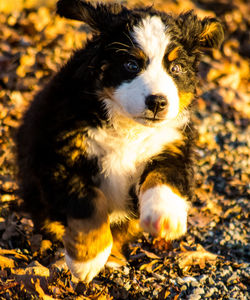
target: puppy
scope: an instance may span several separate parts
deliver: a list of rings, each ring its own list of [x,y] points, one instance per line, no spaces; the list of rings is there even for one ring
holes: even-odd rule
[[[113,249],[119,252],[126,239],[144,230],[155,236],[168,240],[176,239],[186,233],[189,202],[192,198],[194,129],[191,118],[193,100],[195,96],[197,67],[202,49],[218,47],[223,40],[223,28],[216,19],[210,18],[199,20],[191,10],[176,17],[155,10],[151,7],[130,10],[119,4],[94,4],[81,0],[58,0],[57,11],[60,16],[85,22],[90,26],[93,35],[83,49],[78,50],[36,97],[25,114],[17,135],[17,160],[19,172],[20,193],[37,226],[64,241],[66,261],[73,274],[82,281],[90,282],[105,265]]]

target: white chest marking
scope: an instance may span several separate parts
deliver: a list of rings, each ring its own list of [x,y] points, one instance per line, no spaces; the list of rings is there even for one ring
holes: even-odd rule
[[[161,152],[165,144],[171,143],[181,138],[181,133],[174,127],[163,125],[156,127],[146,127],[128,118],[119,115],[113,123],[114,128],[107,128],[89,129],[88,133],[89,137],[87,144],[87,152],[90,157],[97,156],[99,165],[101,171],[99,178],[101,181],[101,188],[108,200],[110,205],[110,212],[116,211],[114,219],[126,217],[126,205],[129,200],[129,189],[132,184],[137,182],[146,164],[151,157]],[[112,214],[111,221],[112,223]]]

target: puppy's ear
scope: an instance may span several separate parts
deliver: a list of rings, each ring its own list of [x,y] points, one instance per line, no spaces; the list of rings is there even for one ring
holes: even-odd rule
[[[176,20],[182,32],[182,41],[186,46],[188,50],[193,51],[197,50],[201,48],[219,48],[224,38],[224,33],[223,28],[221,24],[217,19],[213,18],[205,18],[201,20],[195,15],[193,11],[189,11],[181,15]]]
[[[209,48],[219,48],[224,38],[224,32],[221,23],[217,20],[213,18],[206,18],[201,21],[202,25],[202,31],[199,36],[200,44],[202,47]]]
[[[123,12],[128,10],[120,4],[116,3],[110,3],[104,4],[100,3],[92,4],[90,2],[82,0],[59,0],[57,3],[57,12],[60,16],[75,20],[82,21],[86,23],[90,26],[92,30],[96,32],[100,32],[103,30],[107,30],[107,26],[111,28],[114,24],[115,18]]]

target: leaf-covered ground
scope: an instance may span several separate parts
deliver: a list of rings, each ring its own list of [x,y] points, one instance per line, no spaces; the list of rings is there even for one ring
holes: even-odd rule
[[[89,286],[76,283],[63,263],[63,253],[61,248],[47,240],[40,234],[34,232],[32,220],[26,214],[16,211],[16,206],[22,201],[16,195],[14,148],[13,136],[24,111],[36,92],[40,89],[69,57],[72,50],[81,46],[90,34],[86,26],[77,22],[67,21],[55,16],[54,1],[22,1],[29,4],[26,8],[13,12],[8,6],[14,1],[1,0],[0,10],[6,11],[0,13],[0,299],[191,299],[249,299],[250,252],[249,245],[249,147],[250,131],[248,125],[250,114],[249,60],[250,52],[250,7],[247,1],[241,0],[207,0],[187,1],[156,0],[155,6],[166,11],[179,12],[189,9],[194,9],[200,17],[208,16],[218,16],[225,26],[225,40],[220,51],[216,50],[206,53],[200,66],[196,122],[199,129],[198,152],[199,156],[196,169],[197,199],[190,211],[188,222],[188,233],[180,240],[170,244],[154,240],[147,235],[129,246],[130,254],[128,264],[120,270],[105,269]],[[133,6],[137,1],[128,1],[128,5]],[[139,1],[143,3],[152,5],[152,1]],[[50,8],[38,5],[50,3]]]

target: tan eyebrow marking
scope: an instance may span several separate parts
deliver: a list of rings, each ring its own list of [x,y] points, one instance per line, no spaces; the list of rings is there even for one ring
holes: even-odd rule
[[[147,57],[143,51],[141,49],[137,48],[132,48],[130,52],[131,54],[132,55],[139,59],[146,60],[147,58]]]
[[[175,60],[178,56],[178,52],[180,48],[180,46],[178,46],[174,48],[168,55],[168,60],[171,61]]]

